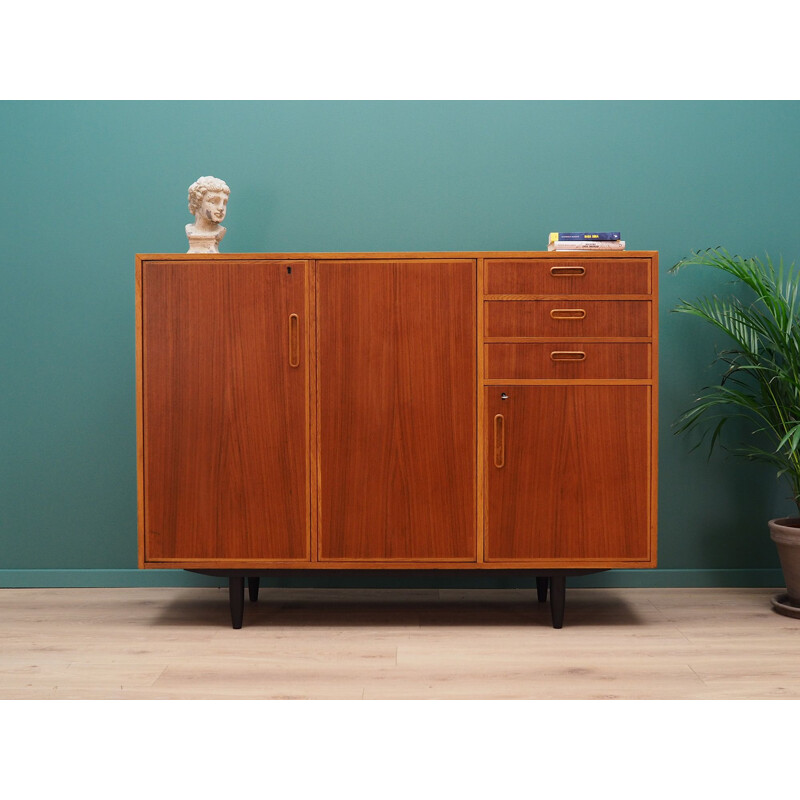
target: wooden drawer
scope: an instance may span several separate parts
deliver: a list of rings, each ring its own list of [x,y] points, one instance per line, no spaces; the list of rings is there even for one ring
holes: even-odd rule
[[[546,342],[505,344],[499,343],[486,345],[485,371],[487,379],[513,380],[518,379],[649,379],[651,375],[651,345],[647,343],[615,342],[593,342],[556,341]]]
[[[568,256],[560,259],[490,259],[486,261],[486,294],[542,294],[546,295],[581,294],[651,294],[651,263],[650,259],[622,258],[585,258]]]
[[[648,337],[650,333],[650,321],[651,303],[644,300],[577,300],[485,301],[485,336],[490,337],[552,337],[560,339],[579,337]]]

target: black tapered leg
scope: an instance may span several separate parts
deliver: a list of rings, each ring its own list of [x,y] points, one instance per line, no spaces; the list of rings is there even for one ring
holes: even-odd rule
[[[549,579],[547,576],[536,576],[536,581],[538,602],[542,603],[546,602],[547,598]]]
[[[244,605],[244,577],[232,577],[229,578],[229,589],[230,607],[232,626],[235,630],[242,628]]]
[[[249,600],[252,602],[257,602],[258,598],[260,583],[260,576],[248,576],[248,582]]]
[[[562,628],[563,624],[565,605],[566,575],[553,575],[550,580],[550,594],[551,614],[553,627],[558,629]]]

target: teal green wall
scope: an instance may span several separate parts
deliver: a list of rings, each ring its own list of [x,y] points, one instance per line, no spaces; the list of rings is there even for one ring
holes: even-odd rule
[[[134,366],[134,253],[185,251],[186,188],[201,173],[223,177],[232,188],[223,252],[296,251],[543,249],[549,230],[620,229],[630,248],[661,251],[661,349],[660,568],[655,572],[610,574],[594,581],[639,585],[770,585],[781,580],[764,520],[790,509],[772,475],[764,468],[689,451],[689,442],[672,436],[669,426],[697,388],[709,380],[714,341],[689,318],[668,313],[679,298],[725,288],[712,275],[666,275],[667,268],[691,250],[720,244],[743,254],[800,255],[800,102],[602,102],[0,102],[1,226],[0,350],[0,585],[180,583],[200,579],[177,573],[137,573]],[[443,581],[490,585],[500,578],[440,576]],[[338,579],[305,575],[305,582]],[[432,577],[406,576],[420,585]]]

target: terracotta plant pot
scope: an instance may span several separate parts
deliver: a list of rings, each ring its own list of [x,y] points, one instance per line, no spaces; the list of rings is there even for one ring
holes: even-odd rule
[[[770,536],[776,545],[787,589],[786,594],[780,594],[773,599],[773,604],[776,610],[787,615],[800,617],[800,518],[782,518],[769,521]]]

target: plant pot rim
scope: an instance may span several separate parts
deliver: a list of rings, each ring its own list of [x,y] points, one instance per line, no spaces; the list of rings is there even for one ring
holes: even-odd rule
[[[800,518],[794,517],[771,519],[768,524],[771,540],[779,545],[786,545],[794,547],[800,546]]]
[[[769,520],[768,525],[772,527],[794,529],[800,529],[800,517],[784,517],[780,518],[776,518]]]

